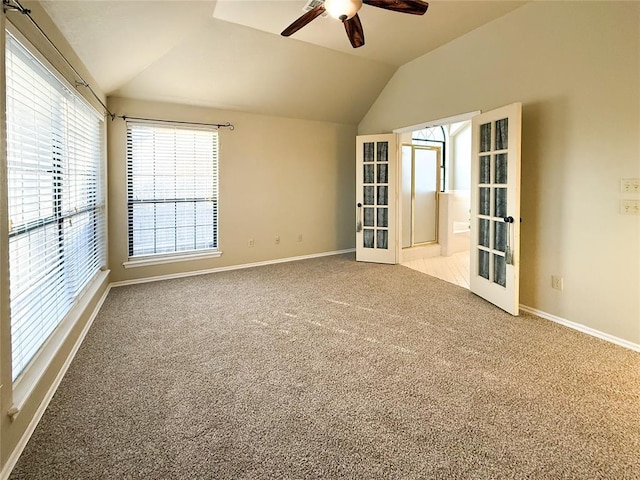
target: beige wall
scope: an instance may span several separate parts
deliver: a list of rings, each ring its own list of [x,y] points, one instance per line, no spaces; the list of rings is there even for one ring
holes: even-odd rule
[[[291,119],[171,104],[156,103],[119,98],[109,98],[109,109],[120,115],[198,122],[233,123],[236,130],[220,129],[220,183],[219,240],[222,257],[204,260],[126,269],[121,264],[127,260],[126,162],[126,130],[124,121],[118,119],[108,124],[109,175],[109,238],[112,281],[120,281],[222,267],[347,249],[354,247],[354,193],[355,171],[353,156],[355,147],[356,126]],[[248,247],[248,239],[254,239],[255,247]],[[275,236],[280,236],[280,245],[275,243]],[[302,242],[296,241],[302,233]]]
[[[518,101],[523,102],[521,304],[635,343],[640,343],[640,217],[619,215],[620,178],[640,177],[640,4],[633,2],[533,2],[400,68],[359,125],[360,134],[376,133],[475,110],[487,110]],[[551,275],[564,276],[564,291],[551,290]]]

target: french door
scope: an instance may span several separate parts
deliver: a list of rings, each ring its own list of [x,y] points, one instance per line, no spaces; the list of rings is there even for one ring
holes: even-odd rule
[[[471,237],[470,290],[513,315],[519,314],[520,207],[521,114],[523,108],[519,102],[510,105],[475,116],[472,120],[471,201]]]
[[[397,263],[396,208],[397,143],[395,134],[357,136],[356,141],[356,261],[394,264]]]

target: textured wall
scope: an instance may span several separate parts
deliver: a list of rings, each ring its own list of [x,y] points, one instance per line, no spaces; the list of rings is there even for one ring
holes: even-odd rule
[[[640,343],[640,217],[619,215],[620,178],[640,177],[639,126],[640,92],[640,4],[633,2],[533,2],[400,68],[359,125],[360,134],[376,133],[475,110],[487,110],[518,101],[523,103],[521,303],[631,342]],[[551,290],[551,275],[564,276],[564,291]]]
[[[220,129],[220,175],[219,246],[223,256],[204,260],[126,269],[121,264],[127,260],[126,162],[126,130],[124,121],[116,120],[108,124],[109,176],[109,239],[112,282],[222,267],[352,248],[354,244],[354,188],[355,178],[354,155],[356,126],[298,120],[171,104],[116,98],[109,98],[110,110],[122,115],[200,122],[233,123],[236,130]],[[254,247],[248,247],[249,238],[254,240]],[[280,236],[280,244],[275,243],[275,236]],[[302,242],[297,241],[302,233]]]

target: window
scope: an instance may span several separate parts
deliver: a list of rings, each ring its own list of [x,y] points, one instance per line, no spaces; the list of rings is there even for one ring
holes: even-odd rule
[[[445,127],[441,125],[438,126],[426,127],[421,130],[412,132],[412,144],[419,145],[438,147],[442,149],[440,169],[440,191],[444,192],[446,189],[446,176],[447,142],[448,136],[445,132]]]
[[[79,95],[33,55],[11,33],[6,34],[6,93],[9,254],[12,365],[13,379],[18,377],[69,312],[78,296],[99,271],[105,262],[105,222],[102,180],[103,144],[103,120]]]
[[[216,129],[179,126],[168,124],[127,122],[129,258],[135,257],[206,251],[218,252],[218,133]]]

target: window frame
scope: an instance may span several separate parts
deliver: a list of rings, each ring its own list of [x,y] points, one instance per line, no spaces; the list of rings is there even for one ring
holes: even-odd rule
[[[80,321],[84,320],[83,335],[91,323],[91,318],[86,322],[88,308],[95,303],[97,296],[102,291],[104,297],[109,275],[107,261],[106,168],[106,119],[67,79],[12,23],[6,22],[3,29],[4,39],[3,59],[6,57],[8,46],[7,36],[12,36],[26,51],[39,64],[72,96],[74,102],[80,102],[87,111],[72,110],[88,118],[93,117],[97,122],[90,130],[97,135],[97,144],[87,143],[95,148],[97,162],[88,164],[95,168],[95,187],[90,208],[77,208],[65,213],[63,209],[66,198],[73,198],[71,185],[65,188],[67,195],[61,196],[63,189],[61,182],[62,168],[52,156],[51,176],[53,183],[52,215],[2,230],[6,233],[7,261],[9,256],[11,238],[54,225],[58,233],[56,243],[64,242],[63,230],[65,221],[72,222],[88,212],[94,212],[94,216],[89,222],[94,228],[95,242],[90,261],[81,264],[92,269],[79,277],[73,277],[74,265],[68,262],[62,268],[66,288],[75,285],[68,304],[52,330],[16,376],[12,353],[8,354],[11,361],[9,378],[13,380],[9,386],[13,403],[18,412],[33,392],[43,375],[48,371],[51,364],[71,336],[77,334]],[[11,331],[8,346],[13,350],[15,332]],[[8,173],[7,169],[6,183],[7,201],[9,197]],[[6,290],[8,306],[12,303],[9,296],[10,284]],[[12,321],[11,307],[7,306],[10,325]],[[9,97],[4,87],[5,105]],[[5,212],[9,220],[9,200]],[[5,121],[5,136],[10,125]],[[10,263],[6,268],[9,276],[11,268]]]
[[[126,119],[126,136],[127,140],[126,153],[126,175],[127,195],[126,199],[127,221],[127,260],[121,264],[126,268],[131,268],[213,258],[221,256],[219,233],[220,216],[219,185],[219,154],[220,148],[219,129],[214,126],[176,122],[138,119],[132,120]],[[212,247],[177,250],[166,252],[134,253],[133,210],[133,205],[144,203],[156,205],[162,203],[180,203],[175,199],[163,199],[159,197],[142,201],[133,199],[132,192],[133,172],[135,160],[132,148],[131,127],[141,126],[162,129],[171,129],[187,131],[203,131],[213,134],[213,145],[214,151],[211,159],[212,165],[212,194],[209,200],[212,202],[212,208],[213,236],[216,244]],[[193,196],[180,199],[184,201],[194,203],[207,201],[207,197],[199,197]],[[153,218],[155,223],[157,216],[155,212]],[[156,165],[155,155],[152,163]],[[193,174],[194,179],[199,175]],[[175,217],[177,223],[178,213]]]

